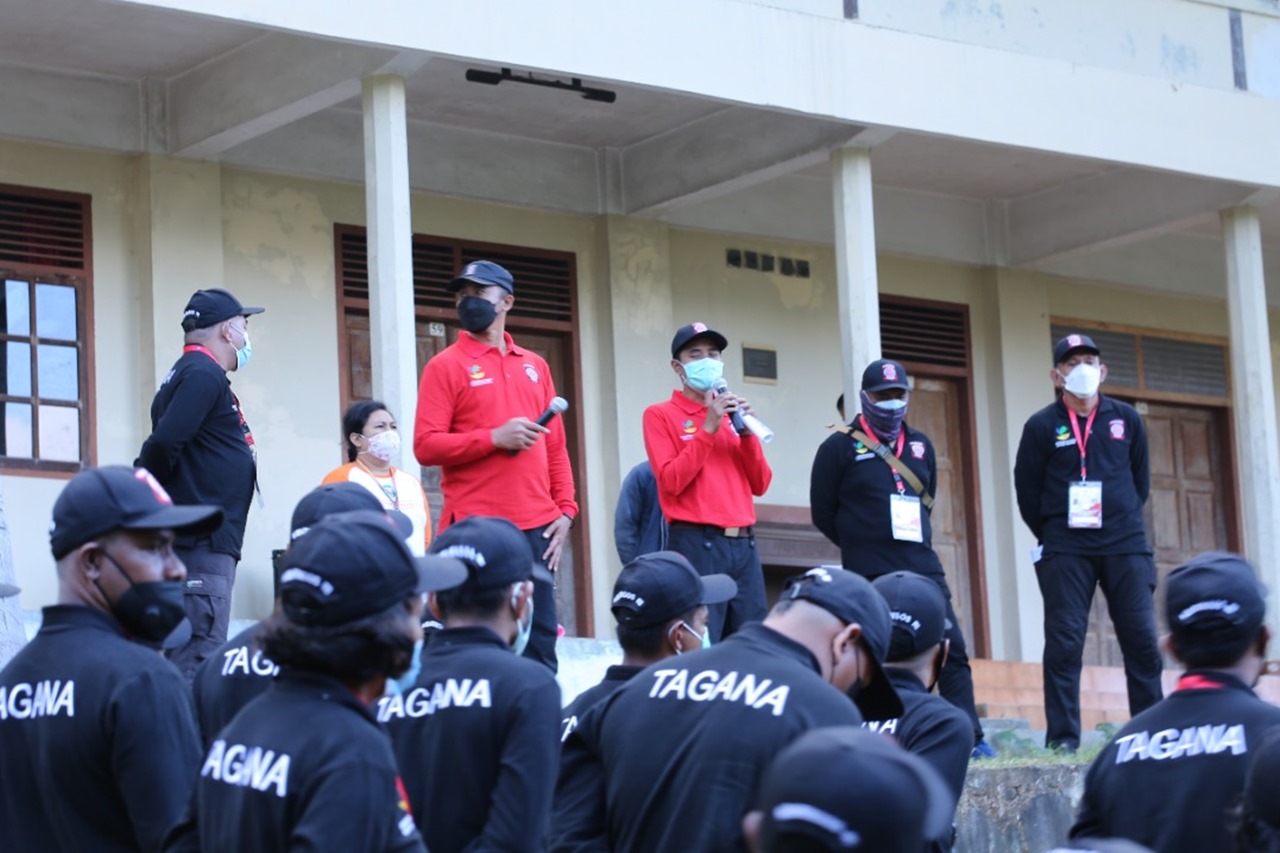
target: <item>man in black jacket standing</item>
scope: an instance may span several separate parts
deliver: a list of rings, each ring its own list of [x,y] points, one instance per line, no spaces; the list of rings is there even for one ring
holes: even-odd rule
[[[1227,828],[1229,810],[1238,802],[1244,789],[1249,761],[1267,733],[1280,726],[1280,709],[1260,699],[1251,690],[1263,671],[1270,634],[1265,622],[1265,593],[1252,566],[1235,554],[1208,552],[1173,570],[1165,584],[1165,608],[1170,631],[1164,648],[1187,667],[1174,693],[1128,722],[1097,757],[1088,772],[1078,818],[1071,831],[1072,838],[1123,837],[1165,853],[1197,853],[1234,849]]]
[[[939,682],[939,694],[967,714],[972,728],[974,757],[991,757],[996,753],[986,744],[975,706],[973,682],[964,637],[955,614],[943,567],[932,545],[931,511],[937,488],[936,453],[928,436],[905,422],[911,400],[908,372],[897,361],[882,359],[869,364],[862,375],[860,413],[824,441],[815,456],[811,477],[810,501],[813,523],[826,537],[841,548],[842,566],[871,580],[894,571],[907,570],[925,576],[938,585],[946,602],[948,654]]]
[[[230,292],[216,288],[194,292],[183,313],[182,327],[185,334],[182,355],[162,381],[151,406],[152,433],[144,442],[135,464],[150,470],[179,504],[212,504],[224,509],[224,523],[209,536],[181,538],[174,549],[187,568],[186,611],[192,625],[192,639],[168,655],[189,682],[200,663],[227,640],[231,594],[256,478],[256,459],[253,437],[237,397],[231,390],[227,372],[244,368],[252,352],[247,326],[249,317],[265,309],[244,307]]]
[[[1045,609],[1044,686],[1047,723],[1046,743],[1053,748],[1075,752],[1080,740],[1079,682],[1091,603],[1095,588],[1101,585],[1124,660],[1131,716],[1136,715],[1160,700],[1162,663],[1156,641],[1153,595],[1157,573],[1141,514],[1149,493],[1149,467],[1146,434],[1141,418],[1133,407],[1100,394],[1099,386],[1107,374],[1098,348],[1090,337],[1073,333],[1056,342],[1051,378],[1059,392],[1057,400],[1030,417],[1024,427],[1015,462],[1015,485],[1020,514],[1039,542],[1035,567]]]

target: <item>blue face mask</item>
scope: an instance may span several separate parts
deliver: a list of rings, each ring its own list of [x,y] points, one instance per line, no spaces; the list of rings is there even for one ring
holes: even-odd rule
[[[401,694],[405,693],[412,689],[421,671],[421,656],[424,640],[420,638],[415,642],[411,657],[410,668],[397,678],[388,680],[388,693]]]
[[[723,376],[723,362],[717,359],[707,358],[701,358],[683,364],[686,384],[697,392],[704,393],[711,391],[715,384]]]
[[[860,395],[862,404],[862,413],[878,437],[885,441],[896,439],[901,429],[908,407],[906,399],[890,399],[877,402],[872,400],[866,391],[861,391]]]
[[[242,331],[243,339],[243,345],[236,350],[237,366],[237,370],[243,369],[249,362],[253,352],[247,328]]]
[[[523,655],[529,643],[533,625],[534,602],[531,596],[527,603],[527,622],[519,623],[517,635],[512,645],[512,649],[516,655]],[[512,596],[511,602],[513,610],[517,609],[518,601],[518,593]]]
[[[685,621],[681,621],[676,627],[677,631],[681,626],[694,636],[699,638],[701,650],[711,648],[712,644],[709,628],[705,628],[701,634]],[[683,654],[683,650],[677,650],[677,654]]]

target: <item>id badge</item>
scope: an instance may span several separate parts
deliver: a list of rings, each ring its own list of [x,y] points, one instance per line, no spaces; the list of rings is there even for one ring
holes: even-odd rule
[[[921,500],[917,497],[898,494],[892,494],[890,498],[891,518],[893,539],[901,541],[922,542]]]
[[[1103,527],[1102,512],[1102,481],[1079,481],[1070,484],[1068,499],[1068,528],[1080,528],[1097,529]]]

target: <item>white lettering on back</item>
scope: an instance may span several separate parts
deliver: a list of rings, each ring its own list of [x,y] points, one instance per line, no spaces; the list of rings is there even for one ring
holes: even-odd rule
[[[774,716],[781,716],[784,712],[790,688],[786,685],[774,686],[770,678],[758,681],[753,673],[740,674],[736,671],[727,672],[723,676],[715,670],[702,670],[690,677],[689,672],[684,670],[663,669],[652,672],[654,682],[647,697],[653,699],[673,699],[698,702],[715,701],[726,701],[743,704],[753,709],[771,709]]]
[[[74,680],[45,680],[34,683],[17,683],[10,685],[0,685],[0,719],[29,719],[64,715],[68,717],[75,717]]]
[[[378,700],[378,721],[384,723],[393,718],[419,718],[433,715],[438,711],[450,708],[464,708],[477,707],[488,709],[492,707],[491,685],[488,679],[448,679],[430,686],[417,687],[404,694],[384,697]]]
[[[288,794],[288,776],[291,758],[288,754],[276,754],[273,750],[239,744],[227,745],[226,741],[219,739],[214,742],[202,767],[200,775],[226,784],[251,788],[261,792],[267,792],[273,788],[276,796],[283,798]]]
[[[1191,727],[1184,729],[1167,729],[1151,733],[1145,731],[1128,734],[1116,739],[1116,764],[1123,764],[1135,760],[1151,760],[1158,761],[1224,753],[1229,751],[1234,755],[1244,754],[1248,751],[1246,735],[1243,724],[1228,725],[1220,724]]]

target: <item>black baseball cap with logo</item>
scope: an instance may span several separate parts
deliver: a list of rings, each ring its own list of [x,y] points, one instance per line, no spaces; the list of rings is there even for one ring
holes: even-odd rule
[[[513,277],[507,269],[494,262],[483,260],[469,262],[448,284],[447,289],[451,292],[456,292],[470,282],[484,286],[498,286],[514,296]]]
[[[698,606],[721,603],[732,599],[737,593],[737,583],[726,574],[699,575],[687,558],[674,551],[658,551],[639,556],[624,567],[615,584],[611,607],[617,623],[636,628],[646,628],[664,624],[682,616]]]
[[[871,363],[864,371],[862,378],[861,390],[870,393],[876,393],[892,389],[910,390],[908,375],[905,369],[899,362],[889,359],[880,359]]]
[[[946,603],[941,590],[935,582],[924,576],[913,572],[899,571],[877,578],[872,584],[876,591],[882,595],[889,607],[892,621],[891,638],[886,661],[893,662],[909,659],[926,650],[937,646],[942,640],[949,623],[946,617]]]
[[[1100,355],[1100,350],[1090,336],[1074,333],[1065,336],[1056,343],[1054,349],[1054,366],[1060,364],[1073,354],[1080,352],[1096,355]]]
[[[467,567],[469,574],[466,585],[478,589],[492,589],[531,579],[553,584],[553,576],[539,564],[535,563],[525,534],[510,521],[502,518],[473,516],[450,525],[436,536],[428,550],[432,554],[457,559]]]
[[[1203,652],[1226,652],[1238,649],[1242,651],[1255,639],[1265,617],[1266,590],[1253,567],[1241,556],[1225,552],[1205,552],[1173,570],[1164,582],[1167,623],[1176,643],[1184,649],[1191,647]]]
[[[220,507],[203,505],[175,505],[171,497],[147,469],[122,466],[106,466],[82,470],[70,480],[54,503],[50,542],[54,559],[60,559],[78,547],[114,530],[172,530],[179,535],[202,535],[211,533],[222,524],[223,512]]]
[[[384,511],[393,521],[404,537],[408,537],[412,531],[412,522],[405,514],[392,510],[385,510],[377,497],[364,487],[352,482],[342,482],[321,485],[304,496],[295,507],[290,524],[290,541],[296,540],[322,519],[333,514],[361,510]]]
[[[718,332],[711,329],[701,322],[693,322],[679,328],[672,339],[671,350],[672,358],[678,360],[681,352],[693,341],[698,338],[706,338],[713,342],[719,350],[724,351],[728,345],[727,337]]]
[[[183,331],[191,331],[211,326],[237,316],[248,316],[262,313],[265,309],[261,307],[245,307],[227,290],[220,288],[212,288],[196,291],[189,300],[184,310],[182,321]]]
[[[467,579],[467,570],[459,561],[435,556],[416,557],[409,551],[397,522],[381,509],[335,513],[323,517],[293,543],[287,554],[280,578],[280,605],[286,617],[297,625],[332,627],[347,624],[380,612],[417,593],[438,591],[458,586]]]
[[[810,730],[781,750],[761,779],[757,805],[762,814],[760,846],[762,850],[781,851],[804,841],[804,849],[866,851],[870,853],[912,853],[928,849],[930,842],[948,837],[953,814],[953,797],[937,770],[925,760],[880,735],[857,727],[837,726]]]
[[[903,709],[901,700],[885,673],[882,666],[888,655],[891,633],[891,617],[888,605],[868,580],[857,574],[836,566],[822,566],[788,579],[781,598],[805,600],[824,609],[846,624],[860,624],[862,638],[871,653],[873,676],[871,684],[857,690],[853,698],[866,719],[890,719],[901,716]]]

